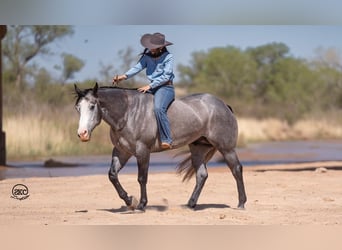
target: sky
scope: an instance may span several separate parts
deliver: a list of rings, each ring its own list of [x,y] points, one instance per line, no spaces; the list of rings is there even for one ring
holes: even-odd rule
[[[137,55],[138,61],[138,55],[143,49],[140,43],[140,38],[143,34],[148,33],[160,32],[165,34],[167,40],[175,44],[168,47],[169,51],[174,54],[176,77],[175,82],[177,82],[177,73],[176,66],[180,64],[185,65],[190,65],[191,57],[192,53],[198,51],[206,51],[211,48],[216,47],[234,46],[244,50],[249,47],[254,47],[274,42],[280,42],[284,43],[289,47],[291,56],[310,59],[316,55],[315,50],[320,47],[325,48],[334,48],[342,54],[342,26],[310,25],[74,25],[74,35],[56,43],[51,48],[57,55],[53,57],[40,58],[38,62],[49,70],[56,73],[53,69],[55,65],[61,64],[61,59],[57,54],[65,52],[72,54],[83,60],[85,64],[84,68],[78,73],[77,73],[72,81],[78,82],[88,79],[100,79],[100,62],[105,65],[111,64],[117,72],[122,62],[118,56],[118,52],[130,46]]]
[[[340,0],[245,0],[241,1],[231,0],[212,0],[208,1],[204,0],[174,0],[170,1],[166,0],[114,0],[98,0],[94,1],[74,0],[1,0],[0,15],[0,23],[13,24],[135,24],[178,24],[262,24],[332,24],[341,23],[341,8],[342,4]]]
[[[56,53],[70,53],[85,61],[85,65],[82,71],[75,75],[74,81],[82,81],[88,78],[99,78],[100,61],[105,65],[112,64],[116,71],[121,63],[117,55],[119,50],[126,49],[129,45],[138,54],[142,49],[139,42],[141,36],[145,33],[161,32],[165,34],[167,39],[175,44],[168,49],[175,55],[175,64],[189,64],[192,52],[199,51],[205,51],[212,47],[225,46],[235,46],[242,49],[253,47],[273,42],[283,42],[289,47],[292,55],[298,57],[310,58],[315,55],[315,51],[318,47],[329,48],[333,47],[342,52],[342,17],[341,12],[342,2],[338,0],[246,0],[240,1],[232,0],[188,1],[178,0],[169,1],[163,0],[100,0],[94,1],[68,0],[1,0],[0,15],[0,23],[9,25],[13,24],[22,25],[74,25],[76,33],[72,37],[65,39],[54,46]],[[40,64],[53,71],[55,65],[61,64],[60,56],[39,58]],[[178,78],[176,70],[176,82]]]

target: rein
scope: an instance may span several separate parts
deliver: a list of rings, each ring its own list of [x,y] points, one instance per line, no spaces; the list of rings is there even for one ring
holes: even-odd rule
[[[116,85],[115,86],[111,85],[103,85],[105,86],[100,86],[100,88],[105,89],[113,89],[128,90],[138,90],[138,88],[134,88],[120,87]]]

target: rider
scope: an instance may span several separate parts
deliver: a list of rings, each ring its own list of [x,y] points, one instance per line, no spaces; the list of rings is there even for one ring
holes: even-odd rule
[[[129,79],[144,69],[146,69],[146,77],[150,80],[150,84],[138,88],[138,91],[144,93],[148,92],[154,94],[154,112],[156,117],[161,143],[161,147],[164,149],[168,149],[172,148],[172,141],[169,121],[167,115],[167,110],[169,106],[173,101],[175,97],[175,93],[173,83],[174,76],[173,69],[173,55],[169,53],[166,47],[173,44],[165,39],[165,35],[160,33],[156,33],[152,34],[144,34],[141,38],[140,43],[145,49],[136,65],[129,70],[124,75],[119,75],[113,78],[113,83],[123,80]]]

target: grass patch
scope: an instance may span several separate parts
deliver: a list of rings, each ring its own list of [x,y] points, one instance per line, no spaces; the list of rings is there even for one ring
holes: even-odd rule
[[[34,159],[42,157],[48,157],[60,155],[76,155],[99,154],[104,154],[111,153],[112,148],[109,136],[109,126],[103,122],[95,129],[92,136],[92,140],[88,143],[82,143],[77,136],[78,118],[75,114],[71,119],[64,116],[55,116],[55,117],[39,115],[20,115],[5,118],[3,122],[3,128],[6,134],[6,151],[8,160],[23,159]]]
[[[12,115],[4,118],[3,129],[6,134],[7,160],[25,159],[50,158],[54,156],[63,155],[88,155],[111,154],[112,146],[109,136],[109,126],[103,122],[93,131],[91,141],[86,143],[80,141],[76,133],[78,125],[78,115],[73,111],[69,111],[46,114],[30,114]],[[242,117],[238,117],[239,129],[239,138],[238,145],[241,147],[251,142],[288,140],[331,139],[342,139],[342,123],[340,120],[341,114],[330,114],[325,118],[312,116],[296,122],[291,125],[285,121],[271,118],[265,119],[259,119]]]

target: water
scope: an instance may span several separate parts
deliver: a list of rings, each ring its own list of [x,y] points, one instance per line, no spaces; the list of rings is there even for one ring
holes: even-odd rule
[[[328,141],[304,141],[282,142],[274,142],[258,143],[252,144],[245,148],[237,150],[240,158],[245,165],[276,164],[310,162],[319,161],[338,161],[342,160],[342,140],[330,140]]]
[[[306,162],[321,161],[342,161],[342,140],[333,140],[329,141],[305,141],[283,142],[270,142],[250,144],[245,148],[238,148],[237,151],[241,162],[245,167],[259,165],[265,165]],[[8,165],[12,167],[0,169],[0,179],[11,178],[48,177],[76,176],[102,174],[107,174],[110,165],[111,155],[106,156],[63,157],[53,157],[54,160],[65,163],[71,166],[61,167],[44,167],[44,161],[9,161]],[[150,167],[150,172],[174,172],[177,164],[184,156],[175,157],[176,152],[172,151],[151,154]],[[120,173],[137,173],[136,158],[132,157]],[[207,166],[209,167],[222,166],[220,154],[216,154]]]

